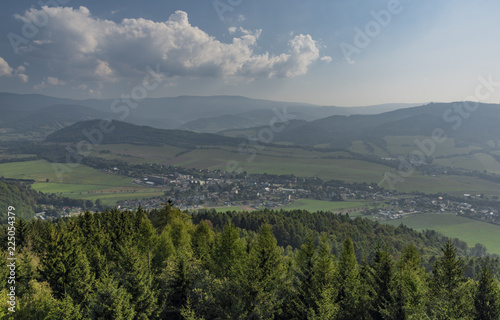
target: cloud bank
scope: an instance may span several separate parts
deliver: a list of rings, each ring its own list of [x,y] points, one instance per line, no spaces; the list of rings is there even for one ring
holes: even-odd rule
[[[73,80],[84,81],[103,81],[114,82],[138,77],[144,74],[145,67],[160,65],[160,70],[168,77],[217,78],[251,80],[258,78],[289,78],[306,74],[310,65],[320,59],[319,48],[315,40],[309,35],[298,34],[288,42],[289,50],[280,54],[258,53],[254,51],[262,31],[231,28],[230,33],[233,37],[231,42],[224,43],[197,27],[190,24],[187,13],[182,11],[177,11],[171,15],[167,21],[159,22],[143,19],[125,19],[120,22],[100,19],[93,16],[87,8],[83,7],[76,9],[65,7],[44,7],[40,9],[31,8],[22,15],[15,15],[17,20],[35,22],[38,16],[44,12],[50,17],[37,39],[23,50],[24,54],[42,59],[46,62],[48,75],[58,80],[56,86]],[[0,76],[4,73],[12,73],[12,69],[1,59],[0,64]],[[54,85],[50,78],[46,78],[43,85]]]

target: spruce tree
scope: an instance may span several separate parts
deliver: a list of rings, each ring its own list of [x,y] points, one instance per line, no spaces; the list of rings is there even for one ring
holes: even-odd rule
[[[394,278],[394,283],[392,291],[392,295],[393,299],[387,314],[389,318],[398,319],[426,319],[426,309],[427,297],[429,289],[427,284],[428,280],[428,276],[425,270],[421,265],[421,259],[420,254],[414,245],[412,244],[403,249],[401,258],[397,263]]]
[[[88,306],[86,310],[86,313],[89,318],[94,320],[107,319],[113,319],[130,320],[134,319],[135,312],[132,303],[131,304],[132,295],[112,277],[105,275],[97,284],[95,292],[90,296]]]
[[[475,312],[474,319],[479,320],[500,319],[500,287],[498,281],[494,277],[490,268],[485,263],[482,268],[479,277],[474,299]]]
[[[248,284],[250,292],[249,317],[256,319],[271,319],[280,311],[282,300],[282,289],[285,272],[283,261],[279,247],[277,245],[277,241],[272,232],[271,226],[267,224],[263,224],[259,230],[256,241],[251,245],[248,264]]]
[[[145,255],[140,254],[135,247],[127,248],[121,247],[121,260],[118,268],[114,273],[114,274],[120,285],[130,293],[132,298],[131,302],[135,311],[135,315],[134,319],[141,320],[147,319],[157,310],[157,302],[155,294],[152,287],[152,278],[149,272]]]
[[[373,284],[375,294],[372,307],[372,315],[374,320],[382,320],[387,309],[392,302],[392,296],[391,296],[393,281],[393,259],[387,251],[383,251],[378,247],[376,251],[372,267],[374,271]]]
[[[221,234],[217,237],[215,247],[212,255],[211,256],[210,270],[219,278],[227,277],[234,278],[241,278],[244,272],[245,261],[246,257],[245,246],[243,242],[240,238],[237,230],[229,221],[224,227]]]
[[[431,296],[430,311],[437,319],[470,319],[473,310],[471,287],[464,275],[464,267],[463,260],[458,257],[454,246],[449,240],[442,249],[443,254],[436,262],[432,271],[432,275],[430,284],[431,290]]]
[[[339,314],[338,319],[340,320],[359,319],[360,307],[360,279],[352,240],[348,236],[343,244],[342,251],[339,258],[337,278],[336,282],[339,289],[336,301],[339,305]]]

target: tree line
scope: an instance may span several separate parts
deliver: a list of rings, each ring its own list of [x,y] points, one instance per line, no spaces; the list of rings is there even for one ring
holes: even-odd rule
[[[251,224],[253,213],[247,213],[247,227],[237,227],[234,217],[217,219],[212,211],[211,221],[207,213],[192,216],[166,203],[164,209],[127,211],[109,210],[51,221],[17,220],[16,227],[17,266],[16,271],[16,312],[8,313],[6,299],[0,299],[0,319],[292,319],[500,319],[500,288],[498,280],[498,259],[490,256],[472,259],[480,264],[479,272],[469,277],[465,273],[470,260],[449,240],[440,242],[440,249],[433,255],[434,249],[425,250],[426,243],[417,241],[423,234],[415,232],[415,237],[391,237],[375,246],[365,255],[359,246],[364,245],[363,234],[396,233],[397,228],[383,229],[362,219],[350,219],[344,216],[330,221],[313,219],[313,214],[302,211],[289,214],[283,211],[257,213],[256,225]],[[288,216],[305,223],[310,232],[301,234],[299,242],[282,246],[277,238],[277,227]],[[6,298],[8,268],[2,262],[0,269],[1,295]],[[337,226],[331,231],[312,232],[322,227],[316,221]],[[423,255],[432,255],[428,271],[423,264]],[[5,262],[7,249],[5,240],[2,244],[1,256]],[[389,239],[402,243],[388,247]],[[332,248],[339,239],[339,249]]]

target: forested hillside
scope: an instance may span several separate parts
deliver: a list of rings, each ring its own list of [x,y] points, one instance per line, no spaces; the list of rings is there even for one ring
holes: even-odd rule
[[[499,259],[491,257],[469,258],[452,242],[435,235],[417,233],[407,229],[384,226],[364,219],[356,219],[324,213],[266,211],[247,214],[202,212],[192,217],[167,204],[162,210],[127,212],[114,210],[45,222],[38,220],[16,221],[16,312],[11,314],[16,319],[498,319],[500,315],[500,288],[497,280]],[[6,288],[7,267],[4,262],[0,268],[2,288]],[[0,319],[9,319],[6,300],[2,300]],[[422,254],[430,264],[429,272],[422,266]],[[2,242],[2,255],[5,260],[6,242]]]
[[[6,223],[6,208],[15,204],[18,209],[19,216],[26,219],[32,218],[34,215],[34,207],[36,203],[35,197],[32,192],[28,192],[28,187],[24,185],[20,184],[16,184],[6,183],[0,180],[0,223]]]
[[[20,182],[15,180],[7,182],[0,177],[0,224],[5,224],[7,221],[7,213],[6,208],[9,206],[15,206],[17,216],[27,220],[33,218],[38,205],[65,206],[73,206],[86,207],[90,208],[94,206],[93,202],[89,200],[71,199],[54,194],[46,194],[32,189],[29,183]]]

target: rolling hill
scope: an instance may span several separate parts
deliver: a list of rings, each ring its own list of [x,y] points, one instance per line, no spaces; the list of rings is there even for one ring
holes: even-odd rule
[[[374,115],[336,115],[313,121],[300,123],[294,123],[274,135],[274,142],[282,142],[308,146],[321,145],[336,148],[349,148],[353,142],[359,140],[373,143],[383,148],[388,145],[384,139],[389,136],[431,136],[434,129],[441,129],[447,137],[455,139],[455,143],[470,144],[477,144],[483,146],[489,146],[493,141],[496,146],[500,137],[500,128],[498,124],[500,120],[500,105],[494,104],[482,104],[473,112],[457,109],[462,103],[433,103],[422,106],[402,109]],[[238,130],[233,130],[222,134],[233,136],[238,136]],[[254,132],[260,129],[256,128]]]
[[[109,128],[110,132],[101,133],[100,125],[102,120],[90,120],[79,122],[50,134],[46,139],[47,142],[64,143],[74,143],[83,140],[90,140],[89,136],[85,133],[100,131],[102,139],[98,144],[115,144],[124,143],[155,146],[168,145],[191,149],[199,146],[212,145],[237,146],[241,139],[228,137],[207,133],[203,134],[182,130],[170,130],[158,129],[146,126],[138,126],[133,124],[112,120],[107,127]],[[93,137],[100,140],[99,133]]]

